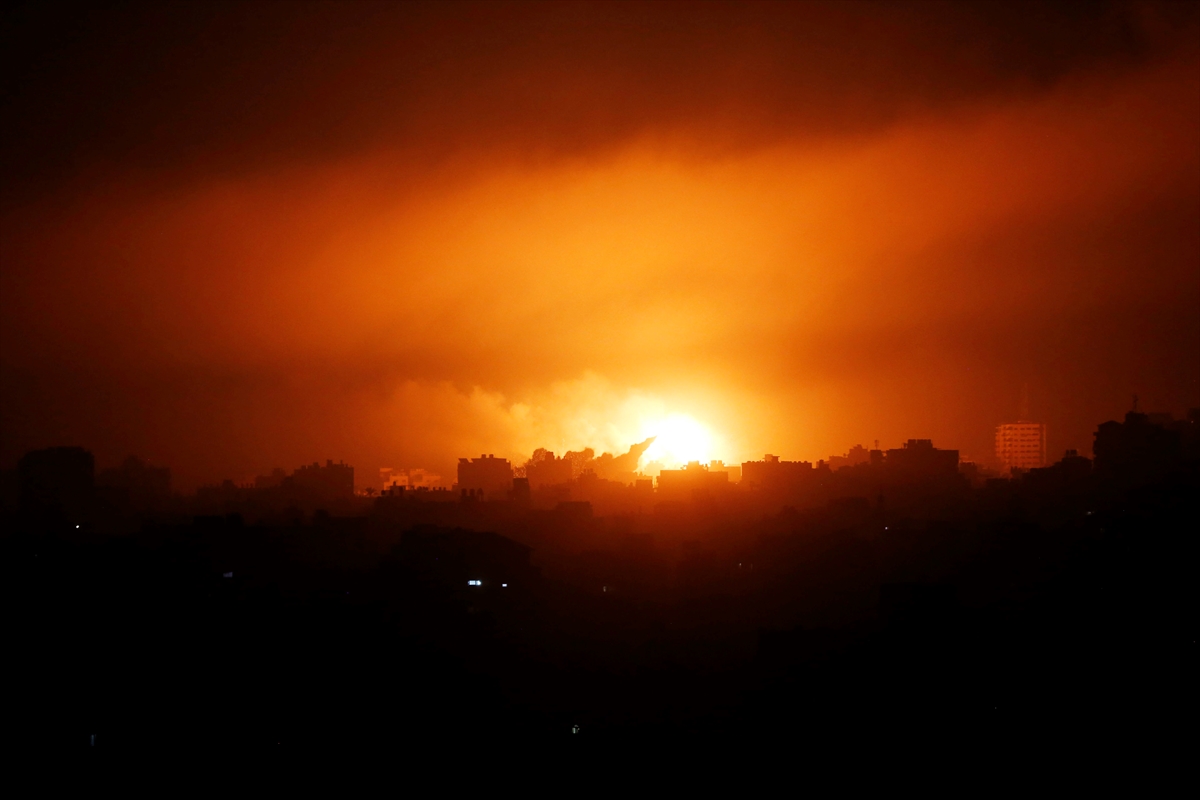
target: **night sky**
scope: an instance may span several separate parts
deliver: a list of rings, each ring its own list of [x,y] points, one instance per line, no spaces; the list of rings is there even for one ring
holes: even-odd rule
[[[4,10],[0,151],[0,466],[39,446],[84,445],[103,467],[132,454],[172,467],[179,489],[327,458],[346,459],[365,483],[382,467],[426,469],[451,479],[457,457],[485,452],[523,461],[535,447],[621,450],[679,419],[702,431],[695,455],[741,462],[769,452],[813,461],[878,439],[885,448],[916,436],[985,460],[996,424],[1016,419],[1026,386],[1030,417],[1047,424],[1050,456],[1089,448],[1096,423],[1123,415],[1136,392],[1144,410],[1181,412],[1200,403],[1200,6],[1194,3],[412,4],[31,4]]]

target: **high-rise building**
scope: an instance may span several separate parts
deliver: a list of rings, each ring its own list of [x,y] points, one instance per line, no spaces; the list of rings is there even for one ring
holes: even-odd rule
[[[1003,465],[1005,470],[1039,468],[1045,466],[1046,458],[1046,429],[1044,424],[1020,421],[1002,424],[996,427],[995,441],[996,457]]]

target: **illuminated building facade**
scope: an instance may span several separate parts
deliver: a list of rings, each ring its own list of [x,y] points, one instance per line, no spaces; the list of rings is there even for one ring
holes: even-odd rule
[[[1046,460],[1046,429],[1044,423],[1022,422],[1001,424],[996,428],[995,441],[996,458],[1003,464],[1005,470],[1019,469],[1023,470],[1044,467]]]

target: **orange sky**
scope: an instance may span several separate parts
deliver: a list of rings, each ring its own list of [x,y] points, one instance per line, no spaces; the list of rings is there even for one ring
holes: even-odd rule
[[[1122,413],[1136,391],[1145,405],[1177,412],[1200,403],[1200,78],[1195,15],[1172,21],[1159,6],[1117,6],[1113,18],[1016,21],[939,6],[782,6],[428,6],[408,17],[371,5],[372,17],[321,35],[323,7],[268,7],[239,29],[226,18],[207,20],[197,79],[183,65],[196,43],[150,11],[138,32],[156,45],[171,81],[166,97],[141,88],[132,72],[99,88],[116,111],[77,108],[70,90],[56,107],[22,83],[5,96],[34,119],[4,141],[0,367],[5,385],[0,449],[7,464],[35,445],[85,444],[106,464],[133,453],[173,467],[180,487],[331,457],[354,463],[363,479],[385,466],[451,474],[457,456],[487,452],[523,461],[535,447],[625,449],[670,414],[688,415],[710,428],[713,458],[822,458],[853,445],[927,437],[977,458],[989,454],[992,425],[1013,418],[1026,383],[1034,416],[1049,423],[1051,452],[1088,447],[1095,423]],[[47,42],[93,59],[116,58],[86,36],[63,40],[54,20],[35,20]],[[39,146],[37,125],[95,124],[94,141],[63,133]],[[44,93],[86,82],[81,64],[42,79]],[[486,22],[514,34],[489,50]],[[389,32],[416,51],[389,48]]]

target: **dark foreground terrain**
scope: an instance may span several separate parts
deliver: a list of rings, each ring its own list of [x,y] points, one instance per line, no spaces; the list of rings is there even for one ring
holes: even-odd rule
[[[1195,721],[1197,471],[1191,460],[1144,481],[1001,481],[971,490],[944,513],[915,517],[888,511],[881,499],[751,515],[696,499],[695,508],[662,508],[628,524],[504,513],[481,504],[454,525],[416,524],[377,511],[362,519],[316,515],[252,525],[236,515],[153,522],[121,535],[79,529],[54,512],[9,514],[3,540],[9,732],[24,746],[195,749],[392,747],[414,742],[506,745],[560,740],[575,748],[602,741],[665,746],[690,742],[852,747],[972,749],[999,746],[1120,748],[1160,741],[1166,746]]]

